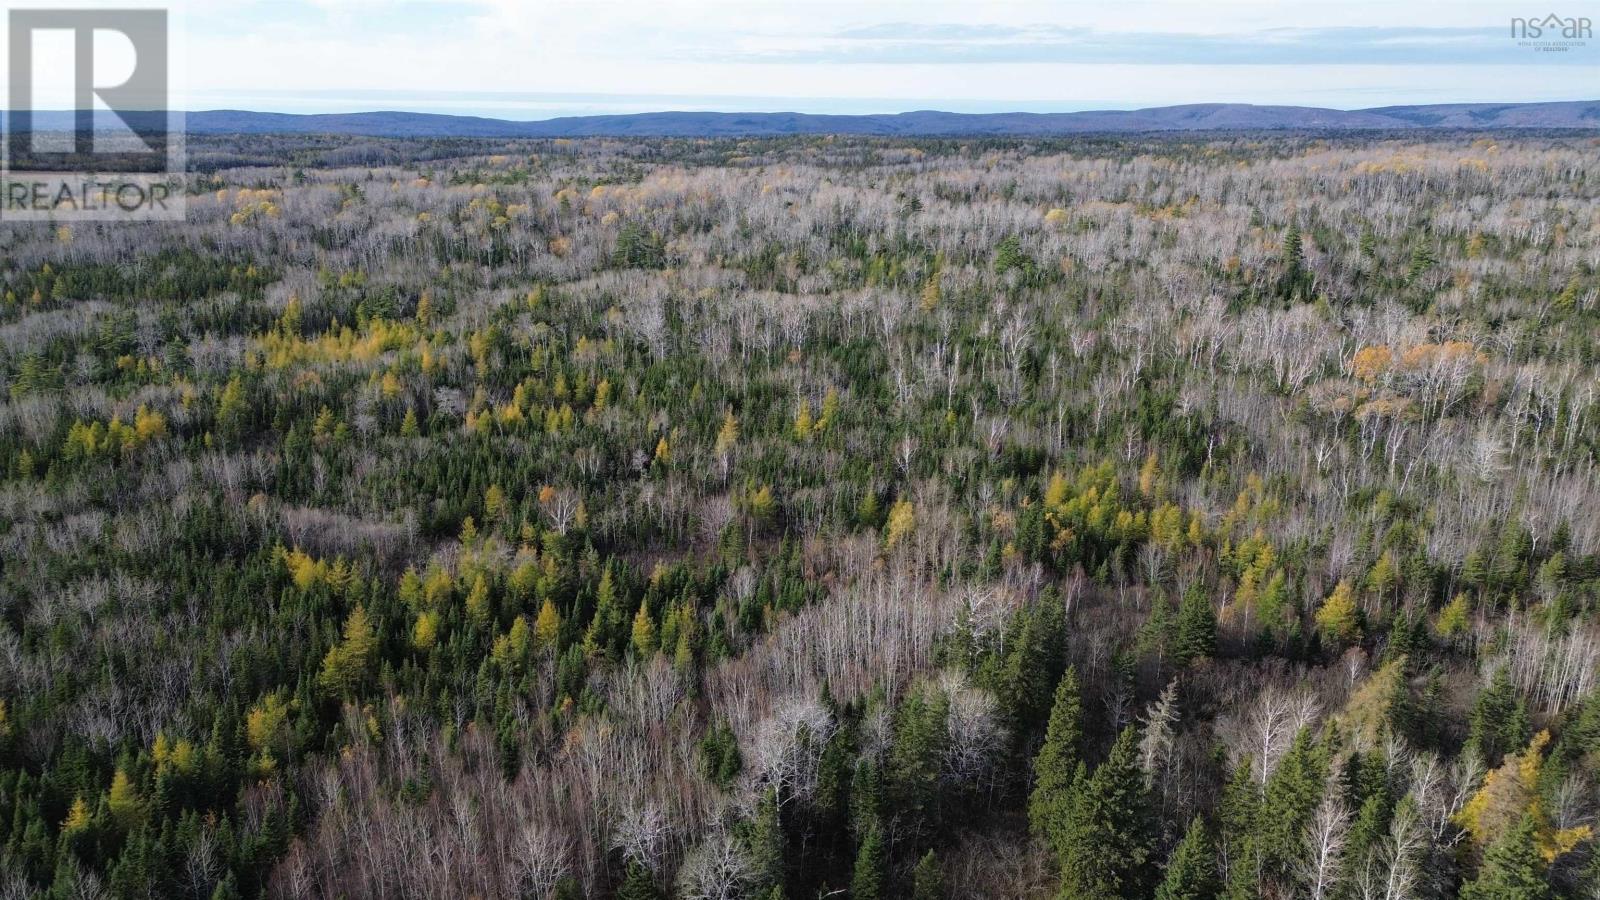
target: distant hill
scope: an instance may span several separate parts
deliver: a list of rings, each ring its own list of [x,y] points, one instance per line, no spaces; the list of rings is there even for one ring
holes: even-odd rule
[[[306,115],[228,110],[191,112],[187,116],[187,131],[202,134],[341,134],[393,137],[535,137],[638,136],[695,137],[842,134],[886,136],[1043,136],[1092,133],[1233,130],[1350,130],[1438,128],[1481,129],[1529,128],[1600,129],[1600,100],[1544,103],[1414,105],[1353,110],[1223,103],[1064,113],[1021,113],[966,114],[927,110],[894,114],[826,115],[789,112],[749,113],[670,111],[635,114],[569,117],[537,121],[514,121],[477,117],[393,111]],[[38,128],[66,127],[69,113],[36,113]]]

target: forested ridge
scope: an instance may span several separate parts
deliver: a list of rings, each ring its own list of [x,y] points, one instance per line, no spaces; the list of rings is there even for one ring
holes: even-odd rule
[[[1600,898],[1600,695],[1600,477],[1600,195],[1592,136],[1456,133],[1407,137],[1252,135],[1047,141],[862,139],[499,141],[194,137],[187,222],[0,227],[0,898],[917,898],[1519,899]]]

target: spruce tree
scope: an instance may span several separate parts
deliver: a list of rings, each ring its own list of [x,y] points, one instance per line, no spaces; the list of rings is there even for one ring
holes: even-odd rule
[[[943,876],[935,852],[930,849],[919,861],[913,872],[913,883],[912,900],[943,900],[946,892]]]
[[[238,887],[236,876],[230,871],[216,886],[211,895],[211,900],[241,900],[242,896]]]
[[[907,830],[916,833],[931,824],[940,799],[939,785],[947,736],[948,698],[940,691],[930,689],[911,694],[896,712],[894,742],[890,751],[887,770],[891,798],[896,812],[903,816]]]
[[[1301,729],[1289,750],[1280,761],[1267,782],[1253,831],[1264,874],[1270,878],[1286,878],[1302,852],[1305,832],[1323,796],[1327,765],[1324,750],[1311,736],[1309,729]]]
[[[754,817],[748,822],[744,835],[748,861],[753,872],[753,882],[757,888],[764,890],[774,887],[782,888],[784,881],[784,834],[780,823],[776,788],[771,788],[763,795]]]
[[[1063,897],[1137,900],[1148,896],[1153,884],[1153,825],[1144,773],[1139,763],[1138,732],[1132,727],[1123,730],[1106,759],[1078,790],[1060,837],[1062,888]]]
[[[1543,866],[1536,839],[1537,822],[1530,812],[1524,815],[1518,825],[1487,849],[1478,877],[1464,886],[1459,896],[1464,900],[1550,900],[1556,896],[1541,874]]]
[[[627,864],[624,879],[616,894],[617,900],[660,900],[661,894],[648,868],[635,860],[630,860]]]
[[[886,888],[887,876],[887,855],[881,830],[875,823],[867,832],[858,852],[854,866],[850,889],[851,900],[881,900],[889,896]]]
[[[1215,611],[1203,587],[1197,582],[1186,591],[1180,605],[1176,623],[1176,634],[1173,643],[1172,657],[1177,666],[1185,666],[1196,659],[1213,656],[1216,651],[1216,620]]]
[[[1468,747],[1478,752],[1487,767],[1493,768],[1499,765],[1505,754],[1517,750],[1526,745],[1531,736],[1531,730],[1526,709],[1505,668],[1501,667],[1495,672],[1490,684],[1479,693],[1469,717],[1469,730]]]
[[[1044,742],[1033,762],[1034,787],[1029,800],[1029,818],[1031,830],[1035,837],[1056,845],[1055,837],[1070,808],[1076,770],[1080,762],[1083,733],[1081,693],[1075,669],[1069,668],[1058,683]]]
[[[1170,856],[1165,876],[1155,895],[1155,900],[1214,900],[1219,890],[1215,851],[1210,834],[1202,818],[1196,815],[1182,839]]]

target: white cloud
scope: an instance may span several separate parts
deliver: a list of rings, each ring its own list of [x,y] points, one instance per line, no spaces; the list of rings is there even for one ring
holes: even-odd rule
[[[1031,0],[905,2],[893,0],[376,0],[182,0],[186,8],[188,83],[196,100],[271,89],[283,97],[312,92],[376,90],[407,92],[578,92],[626,95],[723,95],[804,98],[882,98],[887,104],[938,101],[1067,107],[1148,105],[1216,100],[1349,106],[1436,100],[1582,99],[1600,84],[1600,43],[1589,66],[1549,65],[1531,53],[1526,63],[1398,65],[1393,57],[1360,65],[1162,65],[1165,50],[1153,44],[1148,61],[1075,65],[1069,47],[1026,63],[1003,61],[1004,53],[1050,36],[1090,30],[1104,41],[1131,34],[1230,35],[1287,45],[1329,28],[1442,29],[1405,38],[1415,46],[1436,45],[1442,54],[1465,39],[1447,29],[1500,28],[1513,12],[1504,2],[1268,2],[1264,0],[1206,0],[1127,3]],[[944,36],[870,40],[840,36],[907,23]],[[839,47],[901,50],[900,61],[840,62]],[[985,41],[996,50],[980,62],[965,62],[960,55]],[[1385,38],[1368,35],[1369,47],[1382,48]],[[764,54],[777,54],[779,62],[754,62]]]

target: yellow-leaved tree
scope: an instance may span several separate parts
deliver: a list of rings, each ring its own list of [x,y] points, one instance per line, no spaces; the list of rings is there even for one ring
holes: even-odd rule
[[[1500,767],[1488,773],[1478,791],[1455,816],[1455,822],[1465,830],[1479,847],[1487,847],[1498,841],[1527,815],[1534,820],[1535,839],[1542,857],[1549,862],[1592,837],[1592,826],[1585,824],[1558,830],[1542,806],[1538,788],[1544,749],[1551,739],[1548,731],[1540,731],[1523,752],[1508,756]]]
[[[640,658],[645,658],[653,654],[657,646],[657,630],[648,608],[647,602],[642,600],[632,623],[631,642],[634,653]]]
[[[1316,612],[1315,621],[1318,628],[1326,636],[1339,643],[1349,643],[1359,639],[1361,632],[1360,617],[1350,582],[1346,579],[1339,582],[1335,589]]]
[[[475,580],[466,600],[466,611],[470,620],[476,625],[482,627],[488,623],[492,615],[491,600],[487,578],[480,573]]]
[[[900,499],[891,507],[885,527],[885,543],[887,547],[893,547],[914,530],[915,524],[915,510],[913,505],[908,499]]]
[[[249,711],[246,720],[246,735],[250,748],[258,752],[273,747],[280,743],[284,734],[289,708],[280,694],[275,692],[266,696]]]
[[[132,780],[123,769],[119,768],[114,774],[107,800],[107,807],[113,820],[121,830],[130,831],[143,820],[145,809],[144,804]]]
[[[796,440],[803,441],[809,440],[815,427],[815,422],[813,416],[809,399],[803,398],[800,401],[794,425],[794,433]]]
[[[534,639],[536,648],[541,650],[555,647],[559,637],[561,625],[561,618],[553,602],[546,598],[534,623]]]
[[[737,441],[740,433],[738,421],[730,409],[725,415],[718,432],[715,445],[715,451],[718,455],[728,453],[733,448]]]
[[[1470,602],[1466,593],[1459,593],[1440,611],[1434,628],[1441,638],[1452,641],[1464,635],[1469,627]]]
[[[433,611],[425,611],[419,615],[413,630],[412,641],[414,648],[420,652],[426,653],[430,651],[437,645],[441,620],[439,614]]]
[[[343,639],[325,655],[318,679],[323,689],[334,696],[349,697],[366,678],[376,650],[377,640],[373,625],[363,606],[358,604],[347,619],[343,629]]]

